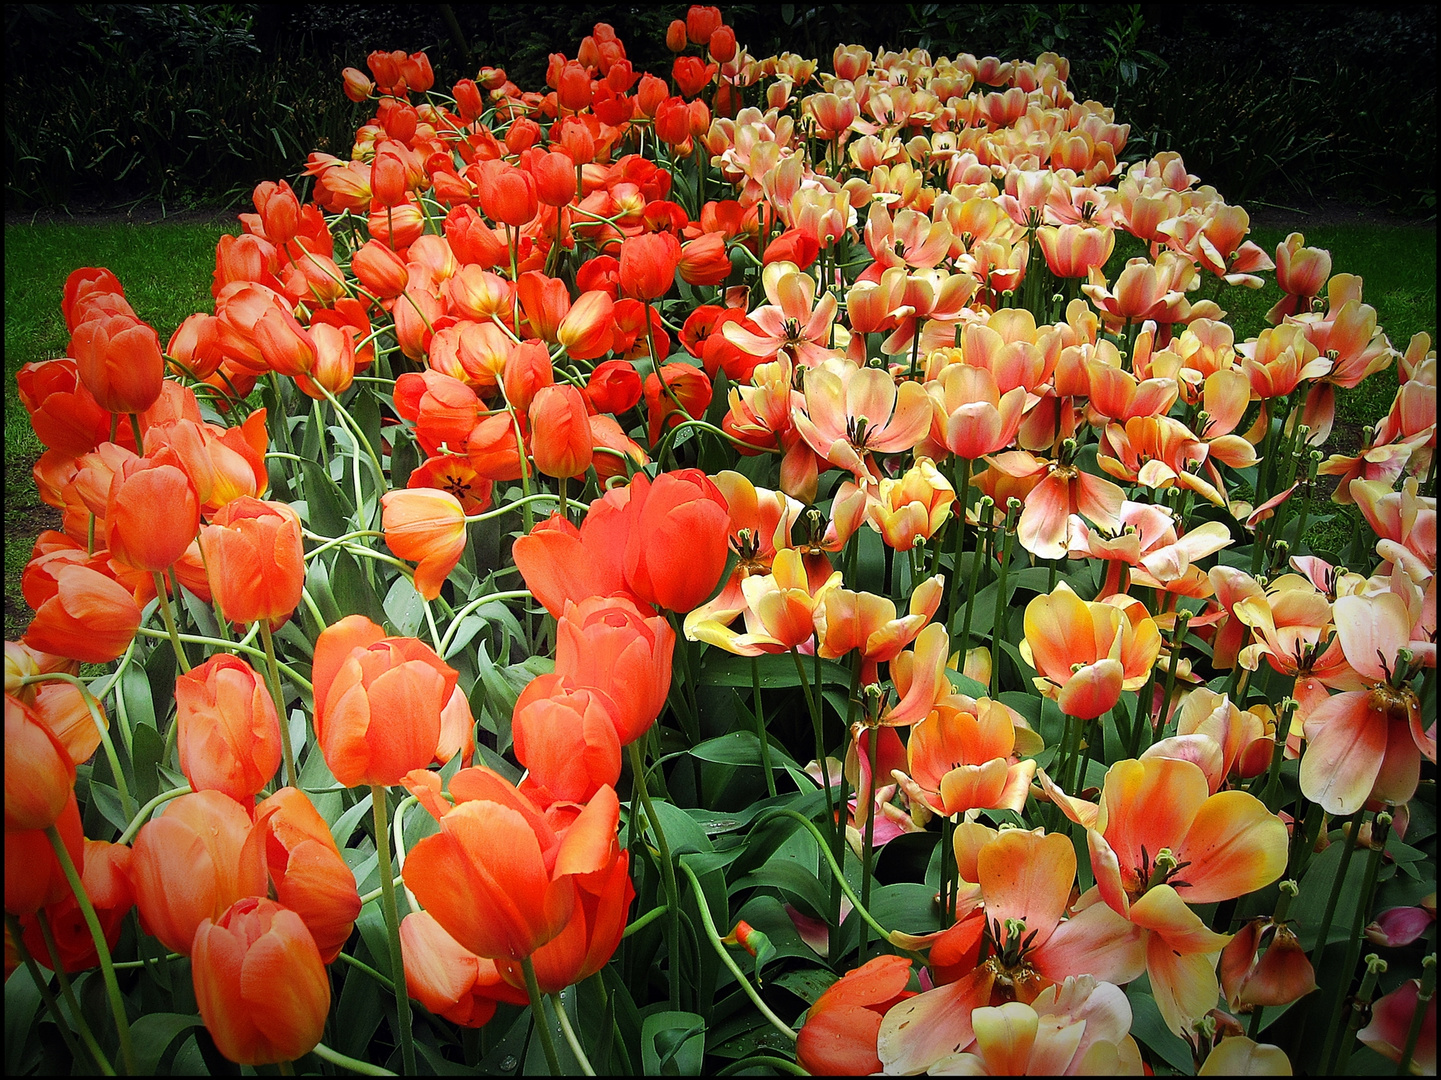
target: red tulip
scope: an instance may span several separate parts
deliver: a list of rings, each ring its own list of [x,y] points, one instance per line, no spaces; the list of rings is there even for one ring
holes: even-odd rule
[[[665,295],[671,288],[681,256],[681,249],[678,241],[668,233],[653,233],[628,238],[621,244],[620,267],[620,286],[626,297],[644,301],[657,299]]]
[[[181,770],[195,790],[216,790],[247,806],[253,798],[274,776],[282,758],[280,720],[265,682],[244,659],[228,654],[216,654],[199,666],[177,678],[175,689],[178,731],[177,744]]]
[[[620,596],[596,597],[568,604],[557,625],[555,674],[569,687],[598,690],[608,700],[620,745],[625,746],[644,735],[663,709],[670,684],[675,633],[665,619],[641,610],[633,601]]]
[[[585,402],[579,390],[569,384],[561,386],[544,386],[536,394],[529,410],[532,451],[537,469],[545,475],[556,477],[574,477],[583,475],[592,463],[593,449]]]
[[[727,558],[729,517],[726,501],[712,481],[701,470],[689,469],[660,475],[652,484],[642,476],[633,482],[632,502],[638,504],[625,548],[625,576],[627,584],[640,599],[677,612],[689,612],[707,598],[718,583]]]

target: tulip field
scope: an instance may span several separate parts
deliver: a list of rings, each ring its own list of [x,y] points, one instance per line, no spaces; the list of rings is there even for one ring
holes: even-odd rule
[[[5,663],[5,1055],[8,1074],[1318,1074],[1436,1073],[1436,356],[1427,333],[1392,342],[1357,277],[1295,232],[1270,252],[1247,239],[1251,219],[1168,151],[1140,157],[1110,106],[1072,95],[1066,58],[941,57],[839,44],[830,57],[750,56],[718,8],[692,7],[666,34],[673,66],[642,74],[608,24],[551,58],[545,86],[518,88],[497,65],[445,86],[423,53],[376,52],[334,86],[355,104],[354,147],[310,156],[298,183],[265,182],[215,253],[213,303],[162,341],[105,267],[77,267],[55,299],[70,334],[65,356],[23,366],[18,394],[44,450],[33,480],[62,525],[35,538],[22,589],[35,615]],[[1344,453],[1330,441],[1340,395],[1391,369],[1399,386],[1388,412]],[[1254,288],[1278,293],[1259,335],[1240,341],[1227,310]],[[1359,523],[1324,551],[1316,527],[1346,513]]]

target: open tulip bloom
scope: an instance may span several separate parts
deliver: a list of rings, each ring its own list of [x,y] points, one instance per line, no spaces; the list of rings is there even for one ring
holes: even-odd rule
[[[37,537],[20,583],[34,620],[5,650],[6,1020],[18,1072],[128,1073],[236,1065],[363,1072],[1125,1074],[1435,1071],[1436,359],[1427,334],[1393,347],[1356,278],[1294,233],[1269,255],[1247,239],[1250,219],[1167,151],[1144,156],[1110,107],[1072,94],[1069,61],[838,48],[825,58],[751,56],[719,8],[693,6],[666,31],[667,69],[638,72],[613,27],[601,23],[531,87],[489,65],[445,88],[424,53],[375,52],[337,87],[354,106],[354,145],[308,157],[305,186],[266,182],[217,251],[210,309],[171,329],[147,325],[108,269],[76,269],[60,296],[68,354],[20,369],[18,396],[45,451],[33,475],[60,526]],[[1329,446],[1339,401],[1395,364],[1395,401],[1363,445]],[[1270,289],[1268,325],[1248,340],[1223,311],[1233,288]],[[1354,526],[1337,549],[1314,548],[1318,475]]]

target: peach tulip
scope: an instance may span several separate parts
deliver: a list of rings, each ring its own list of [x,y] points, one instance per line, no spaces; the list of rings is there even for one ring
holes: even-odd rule
[[[413,581],[416,589],[425,600],[436,599],[445,580],[460,560],[466,545],[465,511],[454,494],[432,488],[415,488],[382,494],[382,524],[387,545],[398,557],[418,562]]]
[[[1064,581],[1052,593],[1034,598],[1026,608],[1021,655],[1039,671],[1034,685],[1046,696],[1055,700],[1063,713],[1084,720],[1097,718],[1115,706],[1123,689],[1136,691],[1147,681],[1160,649],[1160,635],[1153,620],[1146,618],[1134,627],[1119,609],[1108,604],[1081,601]]]

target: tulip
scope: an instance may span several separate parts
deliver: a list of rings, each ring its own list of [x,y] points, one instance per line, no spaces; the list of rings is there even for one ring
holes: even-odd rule
[[[108,439],[111,414],[101,407],[79,377],[76,362],[68,357],[24,365],[16,375],[20,400],[27,412],[37,439],[46,447],[74,457],[92,450]]]
[[[107,542],[111,554],[121,561],[140,570],[161,573],[178,560],[196,537],[200,519],[200,506],[196,490],[186,473],[175,464],[179,455],[162,451],[160,457],[129,460],[116,471],[109,487],[105,517],[108,529]]]
[[[132,847],[131,873],[142,929],[162,942],[169,950],[189,955],[200,923],[221,917],[232,904],[244,897],[265,894],[264,867],[253,858],[242,858],[252,823],[247,809],[219,791],[202,791],[178,797],[139,830]]]
[[[614,302],[607,292],[592,290],[583,293],[570,308],[556,329],[556,340],[565,347],[569,356],[584,360],[594,359],[610,351],[613,339],[613,326]]]
[[[486,214],[493,220],[507,225],[514,229],[527,224],[536,217],[538,200],[535,181],[529,173],[501,162],[489,162],[484,172],[484,178],[480,186],[481,204]]]
[[[275,1064],[294,1060],[311,1051],[323,1035],[331,999],[330,986],[314,940],[298,914],[262,897],[247,897],[230,906],[217,920],[205,919],[196,930],[192,958],[192,975],[198,1009],[220,1053],[241,1065]]]
[[[531,446],[536,468],[545,475],[560,478],[582,476],[592,463],[593,447],[585,402],[580,390],[570,385],[544,386],[536,393],[528,411],[532,431]]]
[[[1410,979],[1376,1001],[1372,1007],[1371,1022],[1356,1033],[1359,1040],[1380,1055],[1399,1064],[1410,1041],[1410,1034],[1416,1013],[1423,1009],[1419,1034],[1411,1060],[1410,1071],[1413,1075],[1435,1074],[1436,1068],[1436,999],[1434,993],[1424,1002],[1420,996],[1421,980]]]
[[[1313,967],[1292,930],[1283,924],[1275,924],[1263,917],[1250,921],[1238,931],[1222,952],[1219,969],[1222,989],[1230,1008],[1288,1005],[1319,988],[1315,980]],[[1268,929],[1272,931],[1268,945],[1263,952],[1257,952]]]
[[[243,659],[228,654],[217,654],[176,680],[179,767],[195,791],[216,790],[246,806],[275,774],[282,760],[280,721],[265,681]]]
[[[621,756],[613,705],[603,693],[584,688],[570,689],[559,675],[543,675],[532,681],[517,699],[511,724],[517,759],[527,768],[530,780],[555,800],[584,803],[602,787],[612,786],[619,780]]]
[[[947,365],[929,389],[933,404],[932,437],[958,457],[972,461],[1010,446],[1015,439],[1025,411],[1026,391],[1022,386],[1015,386],[1002,395],[990,369],[964,364]]]
[[[361,907],[353,873],[340,853],[328,825],[309,800],[300,790],[288,787],[281,789],[255,807],[255,824],[247,838],[242,860],[262,863],[277,901],[298,914],[312,935],[323,962],[332,963],[349,937]]]
[[[108,947],[113,950],[118,941],[126,915],[134,905],[134,893],[129,874],[132,852],[128,846],[87,839],[83,843],[82,859],[76,860],[84,889],[101,925]],[[73,973],[97,967],[100,963],[94,939],[74,895],[68,891],[65,897],[48,905],[45,911],[65,971]],[[25,945],[42,965],[50,966],[50,957],[37,917],[22,918]]]
[[[67,329],[72,332],[87,319],[87,313],[92,307],[123,313],[130,307],[124,300],[123,287],[113,272],[105,268],[83,267],[73,271],[68,275],[63,289],[62,310]]]
[[[687,32],[685,20],[675,19],[668,26],[666,36],[666,45],[670,52],[679,53],[683,52],[687,46]]]
[[[711,480],[699,470],[689,469],[659,475],[653,483],[640,478],[632,483],[636,517],[625,544],[625,583],[644,601],[677,612],[688,612],[708,597],[718,583],[726,561],[728,516],[725,500]]]
[[[618,416],[636,405],[642,395],[642,382],[633,364],[624,360],[608,360],[598,365],[588,380],[585,390],[586,397],[597,412],[614,414]]]
[[[687,415],[694,419],[702,417],[710,403],[712,395],[712,383],[703,370],[693,364],[678,362],[661,365],[658,373],[647,375],[644,383],[647,417],[647,430],[649,441],[655,444],[663,431],[681,423]]]
[[[47,905],[59,903],[67,896],[73,896],[66,877],[45,830],[7,830],[4,839],[5,873],[5,912],[15,915],[30,915]],[[78,866],[83,858],[83,832],[77,805],[72,788],[54,825],[73,863]]]
[[[567,929],[579,904],[576,877],[600,872],[616,860],[619,803],[612,788],[601,788],[570,824],[559,829],[510,783],[490,770],[475,768],[459,771],[451,781],[452,807],[439,795],[439,777],[430,772],[411,775],[412,791],[439,821],[439,832],[416,843],[404,861],[404,882],[420,903],[463,948],[483,958],[523,961]]]
[[[654,300],[664,296],[671,289],[681,257],[681,245],[670,233],[652,233],[628,238],[621,244],[620,265],[620,287],[625,296],[642,301]]]
[[[900,478],[880,480],[877,497],[867,503],[867,514],[871,523],[881,534],[886,544],[898,551],[910,551],[918,540],[925,541],[933,538],[949,516],[956,497],[954,490],[928,458],[921,458]]]
[[[436,599],[446,578],[458,563],[464,551],[466,542],[465,512],[455,494],[431,488],[414,488],[387,492],[382,497],[382,525],[387,546],[400,558],[418,563],[414,578],[415,590],[427,601]]]
[[[200,529],[200,541],[212,590],[223,616],[235,623],[249,623],[264,619],[275,627],[285,622],[299,602],[305,577],[300,519],[289,505],[244,496],[226,504],[212,516],[210,524]]]
[[[883,1017],[891,1008],[914,995],[907,988],[911,965],[910,959],[887,955],[874,958],[861,967],[850,971],[826,990],[811,1007],[796,1042],[797,1060],[806,1071],[814,1075],[866,1075],[880,1072],[882,1067],[877,1051],[877,1043]]]
[[[370,96],[374,89],[374,83],[364,73],[353,67],[347,67],[342,71],[343,90],[347,98],[357,103],[363,102]]]
[[[493,1018],[498,1003],[524,1005],[529,1001],[526,992],[512,987],[502,979],[495,961],[477,956],[460,946],[428,912],[416,911],[407,915],[401,923],[400,938],[408,992],[431,1012],[463,1027],[481,1027]]]
[[[74,763],[58,738],[36,715],[30,706],[7,693],[5,697],[5,829],[9,832],[13,830],[42,830],[54,825],[65,808],[76,778]]]
[[[313,669],[314,715],[316,738],[333,775],[344,786],[394,786],[409,771],[427,767],[439,744],[442,711],[456,685],[457,673],[416,638],[386,637],[382,629],[363,615],[351,615],[323,630],[316,642]]]
[[[536,181],[537,197],[541,203],[554,207],[562,207],[572,202],[576,194],[576,164],[569,154],[555,151],[542,154],[537,154],[530,160],[530,170]]]
[[[129,591],[112,579],[87,566],[71,564],[59,567],[32,590],[26,581],[25,597],[36,613],[23,639],[31,647],[87,663],[105,663],[118,658],[133,640],[140,623],[140,609]]]
[[[595,597],[567,604],[556,628],[556,673],[569,687],[597,690],[609,704],[620,746],[628,745],[645,734],[664,707],[670,683],[675,634],[664,618],[643,611],[632,601],[621,596]]]
[[[394,299],[404,292],[408,279],[405,262],[390,248],[376,240],[371,239],[358,249],[352,259],[351,267],[363,288],[377,299]]]
[[[835,369],[824,367],[807,372],[804,385],[804,409],[795,409],[794,423],[811,449],[834,465],[849,470],[861,483],[870,480],[866,463],[874,453],[896,453],[914,448],[928,432],[932,421],[932,404],[921,384],[909,381],[897,385],[889,373],[843,361]]]
[[[164,360],[155,330],[131,316],[120,315],[95,318],[76,327],[67,350],[75,359],[80,378],[99,404],[112,412],[139,413],[149,408],[159,396],[164,379]]]
[[[405,167],[399,156],[391,153],[381,153],[376,156],[371,165],[371,189],[375,199],[387,208],[393,208],[405,203],[407,198],[407,181]]]

